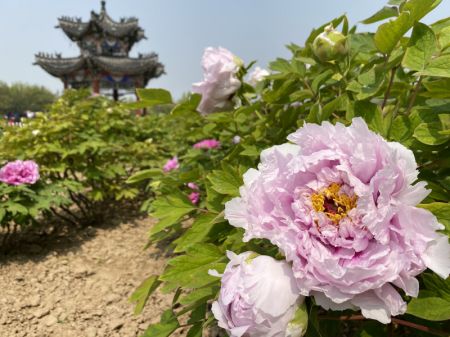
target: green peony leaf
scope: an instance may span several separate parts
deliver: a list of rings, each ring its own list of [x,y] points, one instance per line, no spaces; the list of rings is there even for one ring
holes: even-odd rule
[[[408,304],[407,313],[412,315],[418,317],[432,321],[444,321],[450,319],[450,302],[438,297],[427,297],[423,298],[412,299]]]
[[[403,66],[412,70],[419,71],[424,70],[424,69],[430,60],[433,55],[437,50],[437,43],[435,35],[431,28],[426,25],[421,23],[417,23],[414,27],[409,43],[402,62]]]
[[[140,99],[145,105],[149,107],[155,105],[167,104],[171,104],[173,103],[171,93],[166,90],[162,89],[148,88],[137,88],[137,93]]]
[[[433,122],[429,123],[422,123],[418,125],[414,132],[414,137],[421,142],[428,145],[440,145],[446,143],[450,138],[450,134],[442,133],[443,129],[442,128],[442,124],[438,122]]]
[[[130,302],[137,302],[134,310],[134,314],[137,315],[141,313],[148,299],[155,290],[157,289],[161,282],[158,280],[158,276],[154,275],[146,279],[142,283],[132,294],[129,299]]]
[[[169,291],[180,287],[193,289],[202,287],[213,282],[219,282],[219,278],[209,275],[208,271],[212,269],[222,273],[226,265],[224,253],[214,244],[195,244],[187,249],[186,255],[178,256],[168,261],[168,266],[160,278],[165,284],[163,289]]]
[[[158,223],[154,225],[150,232],[150,235],[153,235],[163,230],[179,221],[182,217],[190,212],[195,209],[195,208],[188,198],[182,195],[177,194],[173,194],[165,197],[161,197],[155,200],[152,205],[154,212],[151,214],[158,219],[160,219]]]
[[[450,78],[450,54],[446,54],[431,60],[427,66],[426,65],[425,69],[420,72],[419,75],[442,77]]]
[[[223,218],[218,218],[217,214],[211,213],[206,213],[208,214],[203,214],[196,218],[191,227],[181,236],[173,242],[177,245],[174,250],[177,253],[184,251],[191,246],[202,241],[207,237],[209,232],[214,224],[219,220],[219,221]]]
[[[156,176],[162,175],[162,171],[159,169],[155,168],[153,169],[148,169],[140,171],[134,174],[127,179],[126,183],[131,184],[132,184],[145,180],[147,180]]]
[[[362,21],[361,22],[361,23],[366,24],[370,24],[387,19],[388,18],[393,17],[398,15],[398,8],[394,6],[393,7],[385,6],[383,8],[373,15],[366,19]]]
[[[162,314],[160,323],[154,324],[149,327],[144,333],[141,337],[168,337],[180,326],[178,321],[173,311],[169,309]]]

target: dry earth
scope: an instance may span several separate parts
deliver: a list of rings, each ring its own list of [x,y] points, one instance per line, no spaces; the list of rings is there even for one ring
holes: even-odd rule
[[[96,228],[88,228],[20,244],[6,255],[0,256],[0,337],[132,337],[141,335],[150,322],[158,321],[160,312],[170,303],[170,297],[158,293],[150,299],[143,313],[137,317],[132,315],[133,305],[128,302],[128,297],[146,276],[161,271],[167,258],[156,247],[143,251],[146,241],[147,233],[152,223],[151,219],[128,221],[120,225]],[[187,332],[180,331],[181,336]]]

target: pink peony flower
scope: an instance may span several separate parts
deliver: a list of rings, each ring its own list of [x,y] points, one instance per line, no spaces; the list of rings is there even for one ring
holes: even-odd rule
[[[204,76],[204,81],[193,84],[193,92],[201,94],[202,98],[197,110],[203,114],[207,114],[219,110],[227,108],[230,104],[232,95],[240,88],[241,82],[237,79],[236,74],[239,69],[239,65],[236,61],[237,59],[231,52],[226,49],[221,47],[217,48],[207,47],[202,58],[202,64]]]
[[[258,66],[254,68],[254,70],[249,76],[249,82],[252,86],[256,86],[257,84],[265,79],[265,77],[269,76],[271,74],[265,69],[263,69]]]
[[[39,173],[39,167],[34,161],[30,160],[24,161],[20,160],[16,160],[16,161],[8,163],[0,169],[0,181],[11,185],[34,184],[40,178]]]
[[[194,205],[198,204],[200,197],[200,193],[196,192],[191,192],[188,197],[192,204],[194,204]]]
[[[164,172],[168,172],[179,168],[179,164],[178,159],[175,155],[173,158],[168,160],[164,166],[163,168]]]
[[[215,139],[205,139],[193,145],[193,148],[198,149],[211,149],[220,147],[220,142]]]
[[[365,317],[389,323],[391,315],[405,314],[406,304],[394,286],[403,289],[407,295],[417,297],[420,285],[415,277],[428,267],[444,278],[448,277],[450,269],[450,246],[446,236],[435,231],[444,228],[430,211],[414,207],[430,193],[425,188],[425,182],[416,182],[418,174],[414,154],[399,143],[386,141],[380,136],[370,131],[362,118],[355,118],[348,128],[338,122],[335,126],[325,121],[322,125],[306,124],[287,138],[294,143],[275,146],[262,152],[258,170],[250,169],[244,176],[244,185],[240,190],[241,196],[226,203],[225,216],[233,226],[245,228],[245,241],[254,238],[266,238],[279,247],[289,261],[293,262],[293,269],[301,294],[314,296],[317,303],[326,309],[338,310],[360,308]]]
[[[220,326],[228,332],[231,337],[282,337],[286,336],[299,337],[305,332],[305,327],[293,326],[291,322],[300,304],[304,301],[304,297],[300,295],[290,265],[284,261],[278,261],[268,256],[259,256],[252,252],[247,252],[237,255],[231,252],[226,252],[230,260],[222,277],[219,299],[212,304],[212,311]]]
[[[192,182],[188,182],[190,183],[187,183],[187,187],[193,190],[199,190],[199,189],[198,185]]]

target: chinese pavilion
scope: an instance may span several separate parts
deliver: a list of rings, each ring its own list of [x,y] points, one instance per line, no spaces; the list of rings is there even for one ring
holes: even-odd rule
[[[39,65],[50,74],[61,79],[65,89],[69,88],[92,87],[92,92],[97,94],[112,95],[116,101],[121,95],[134,92],[135,88],[145,87],[150,79],[159,77],[164,71],[164,67],[158,60],[157,54],[153,53],[146,55],[139,54],[137,58],[129,57],[129,53],[134,44],[145,38],[144,31],[138,24],[138,18],[123,18],[119,21],[115,21],[106,13],[105,1],[101,1],[101,9],[100,13],[91,12],[91,19],[87,22],[82,22],[80,18],[74,18],[62,17],[58,19],[59,23],[55,28],[61,28],[68,37],[77,44],[80,49],[80,55],[76,57],[64,58],[60,54],[52,55],[40,53],[35,55],[35,64]]]

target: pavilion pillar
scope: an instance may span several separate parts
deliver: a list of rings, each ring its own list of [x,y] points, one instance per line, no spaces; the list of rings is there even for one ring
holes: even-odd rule
[[[92,92],[95,94],[99,94],[100,92],[100,82],[98,78],[94,78],[96,79],[93,79],[92,84]]]
[[[67,80],[64,80],[64,90],[67,90],[68,88],[68,84]]]

